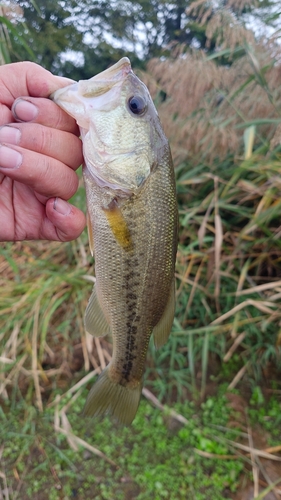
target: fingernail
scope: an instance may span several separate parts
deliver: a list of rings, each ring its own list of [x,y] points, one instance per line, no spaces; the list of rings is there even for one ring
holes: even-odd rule
[[[69,215],[71,211],[71,205],[65,201],[57,197],[58,198],[55,198],[53,206],[54,210],[63,215]]]
[[[0,147],[0,168],[9,168],[11,169],[20,167],[20,166],[22,162],[22,155],[17,151],[6,146],[2,145]]]
[[[15,118],[19,121],[26,122],[31,121],[37,117],[38,113],[38,109],[35,105],[28,101],[23,99],[17,99],[14,103],[12,107],[12,112]]]
[[[20,130],[14,127],[10,126],[2,126],[0,129],[0,142],[3,143],[14,144],[14,145],[18,144],[20,140],[21,134]]]

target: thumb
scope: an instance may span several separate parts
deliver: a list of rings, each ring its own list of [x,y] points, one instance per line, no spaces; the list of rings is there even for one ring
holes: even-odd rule
[[[64,200],[57,198],[52,198],[47,201],[46,208],[46,214],[48,218],[52,223],[55,228],[56,232],[56,238],[52,236],[50,239],[56,239],[60,241],[70,241],[77,238],[82,232],[85,227],[86,222],[84,213],[77,208]]]

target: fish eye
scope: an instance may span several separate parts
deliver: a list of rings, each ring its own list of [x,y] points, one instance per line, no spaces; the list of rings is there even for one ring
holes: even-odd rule
[[[138,95],[136,95],[131,97],[130,97],[128,101],[128,105],[131,112],[136,115],[142,115],[146,112],[147,108],[146,102],[145,102],[144,98]]]

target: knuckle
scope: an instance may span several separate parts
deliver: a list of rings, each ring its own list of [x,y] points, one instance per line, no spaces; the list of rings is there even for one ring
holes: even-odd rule
[[[69,187],[68,185],[69,192],[67,198],[68,199],[72,197],[76,192],[78,188],[79,182],[78,176],[76,174],[73,170],[69,169],[68,176],[68,181]]]
[[[51,141],[51,137],[50,137],[52,133],[51,129],[46,129],[46,127],[39,126],[36,130],[36,134],[32,135],[32,140],[33,144],[32,144],[34,151],[38,151],[40,153],[44,153],[44,152],[49,150]]]
[[[42,154],[36,156],[36,166],[33,162],[34,167],[28,169],[28,184],[34,188],[38,193],[48,197],[53,196],[59,196],[67,200],[73,196],[77,190],[79,181],[77,174],[72,169],[72,168],[52,157]],[[42,145],[46,141],[46,137],[42,136],[40,140]]]
[[[36,169],[37,174],[36,179],[37,188],[39,188],[41,192],[43,192],[48,191],[48,187],[55,183],[53,180],[53,174],[51,164],[51,160],[48,156],[42,155],[38,161],[38,169]]]
[[[54,114],[53,112],[52,118],[54,125],[53,125],[55,129],[62,130],[68,130],[72,128],[72,125],[73,119],[62,110],[59,106],[54,103],[51,103],[54,105],[55,109]]]
[[[54,160],[50,158],[45,158],[44,164],[45,163],[42,174],[42,180],[48,188],[49,193],[55,196],[59,196],[67,200],[73,196],[77,190],[79,181],[77,175],[71,168],[64,164],[58,161]]]

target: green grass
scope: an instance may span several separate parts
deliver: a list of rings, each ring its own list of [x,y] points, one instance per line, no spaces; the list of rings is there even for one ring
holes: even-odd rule
[[[72,428],[72,432],[103,452],[108,457],[116,463],[116,468],[104,460],[91,454],[81,447],[76,452],[70,447],[64,434],[54,432],[53,425],[57,409],[52,408],[46,409],[42,415],[23,400],[12,407],[6,406],[1,414],[0,441],[4,443],[1,459],[1,467],[10,490],[10,499],[43,498],[54,500],[65,498],[76,498],[85,500],[95,498],[99,500],[133,498],[144,500],[151,498],[158,500],[167,498],[173,500],[189,498],[199,500],[207,498],[218,499],[227,499],[229,491],[235,491],[239,481],[239,475],[244,466],[243,460],[208,459],[201,457],[196,450],[214,453],[219,456],[230,452],[224,438],[233,439],[233,434],[231,430],[216,431],[216,439],[213,438],[214,432],[213,426],[218,424],[226,426],[231,416],[231,411],[223,393],[217,398],[208,398],[202,406],[189,402],[175,405],[174,409],[187,419],[187,424],[183,426],[170,417],[168,413],[157,410],[143,400],[134,423],[128,428],[121,428],[105,418],[101,421],[92,421],[81,419],[80,415],[86,396],[85,390],[67,414]],[[60,403],[61,410],[66,401]],[[48,487],[48,494],[42,494]]]

